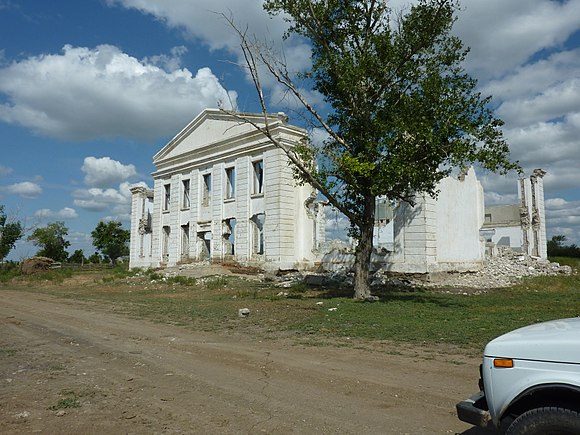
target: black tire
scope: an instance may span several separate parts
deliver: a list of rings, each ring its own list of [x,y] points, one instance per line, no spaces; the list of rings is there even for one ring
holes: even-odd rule
[[[530,410],[516,418],[508,428],[505,435],[580,435],[580,415],[578,412],[563,408],[551,407],[544,407]]]

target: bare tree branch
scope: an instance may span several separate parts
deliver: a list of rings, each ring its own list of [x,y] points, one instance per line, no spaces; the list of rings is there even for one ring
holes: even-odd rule
[[[302,178],[325,196],[331,204],[344,214],[351,222],[358,223],[358,217],[341,203],[336,196],[321,183],[317,179],[313,173],[292,148],[282,143],[271,130],[271,116],[268,112],[259,73],[259,66],[264,65],[277,80],[281,84],[302,103],[307,110],[333,139],[348,149],[349,147],[345,140],[333,130],[316,110],[306,99],[293,82],[284,64],[278,61],[281,67],[276,67],[272,56],[265,55],[263,48],[256,41],[253,45],[248,38],[247,31],[241,31],[235,24],[232,18],[222,14],[224,18],[239,36],[242,54],[259,99],[260,106],[262,111],[263,125],[236,111],[223,108],[219,109],[243,123],[249,124],[264,135],[278,148],[282,150],[299,172]]]

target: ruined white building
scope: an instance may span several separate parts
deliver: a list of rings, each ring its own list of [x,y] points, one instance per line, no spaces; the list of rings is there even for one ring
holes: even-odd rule
[[[375,252],[372,258],[372,268],[389,272],[422,274],[442,272],[462,272],[479,270],[482,266],[485,256],[484,242],[478,234],[484,219],[484,206],[483,189],[472,167],[471,168],[457,177],[447,177],[436,186],[439,193],[435,199],[427,194],[417,195],[414,208],[403,201],[393,208],[391,222],[382,222],[379,214],[375,231]],[[352,250],[334,249],[323,256],[323,268],[330,270],[341,268],[354,262]]]
[[[267,269],[287,269],[312,267],[319,258],[318,248],[324,241],[324,215],[311,186],[296,186],[286,155],[251,125],[216,109],[207,109],[191,122],[156,154],[153,159],[155,166],[153,191],[138,186],[132,189],[132,210],[130,256],[130,267],[161,267],[202,260],[223,261],[234,260],[244,264],[255,264]],[[282,113],[269,116],[270,129],[284,145],[292,147],[307,135],[304,130],[287,123],[287,117]],[[264,125],[263,115],[243,114],[254,122]]]
[[[325,242],[325,223],[323,206],[310,186],[296,186],[286,155],[253,126],[219,110],[209,109],[201,113],[154,156],[154,190],[133,187],[130,253],[130,267],[162,267],[197,261],[235,261],[245,265],[255,265],[267,270],[316,268],[320,265],[327,270],[347,267],[354,262],[353,247]],[[418,195],[414,208],[402,202],[392,209],[387,200],[379,201],[372,268],[399,273],[422,273],[477,271],[481,268],[490,244],[520,246],[522,252],[546,258],[546,239],[542,171],[537,169],[531,177],[519,182],[520,205],[493,212],[485,211],[483,189],[471,167],[456,177],[447,177],[437,185],[438,196]],[[270,129],[285,146],[292,147],[306,137],[306,131],[287,123],[287,117],[282,113],[269,116]],[[262,114],[242,114],[263,125]]]
[[[481,232],[487,243],[493,247],[498,246],[509,247],[514,250],[528,255],[547,259],[547,243],[544,198],[543,178],[546,172],[541,169],[535,169],[529,178],[519,178],[518,183],[518,194],[519,202],[515,204],[494,206],[486,208],[484,222]]]

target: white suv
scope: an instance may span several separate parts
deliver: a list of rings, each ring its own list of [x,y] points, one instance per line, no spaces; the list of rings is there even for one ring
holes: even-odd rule
[[[482,427],[492,425],[510,435],[580,434],[580,317],[546,322],[521,328],[501,336],[488,343],[484,351],[483,363],[480,367],[480,392],[468,399],[457,404],[457,413],[460,420]]]

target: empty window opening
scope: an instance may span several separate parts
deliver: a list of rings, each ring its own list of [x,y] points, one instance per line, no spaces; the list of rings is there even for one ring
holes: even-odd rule
[[[162,254],[165,261],[167,261],[169,256],[170,236],[171,231],[169,226],[164,226],[162,230],[163,234]]]
[[[235,197],[235,169],[236,168],[232,167],[230,168],[226,168],[225,173],[226,171],[226,199],[230,199]]]
[[[170,207],[171,197],[171,188],[170,184],[165,184],[164,187],[164,196],[163,209],[164,211],[168,211]]]
[[[207,207],[208,205],[209,207],[211,194],[212,186],[211,174],[208,173],[203,175],[202,192],[202,206]]]
[[[263,174],[264,176],[263,167],[263,160],[259,160],[252,163],[253,167],[253,187],[252,194],[263,194]]]
[[[497,241],[496,245],[499,246],[504,246],[508,247],[511,246],[511,241],[509,236],[503,236]]]
[[[191,180],[187,179],[182,181],[183,196],[182,199],[182,209],[186,209],[190,208],[190,181]]]
[[[224,252],[224,255],[228,255],[235,256],[235,235],[236,219],[234,218],[224,220],[223,225]]]
[[[200,260],[211,260],[211,244],[212,234],[210,230],[205,232],[197,232],[198,258]]]
[[[250,220],[251,226],[252,255],[264,255],[264,230],[265,214],[263,213],[254,215]]]
[[[181,245],[181,259],[184,260],[189,258],[189,244],[190,240],[189,229],[189,224],[188,224],[180,226],[182,230]]]

